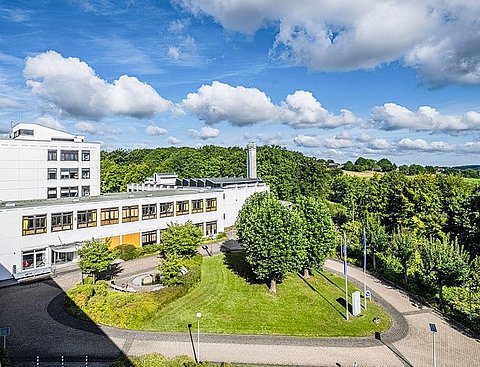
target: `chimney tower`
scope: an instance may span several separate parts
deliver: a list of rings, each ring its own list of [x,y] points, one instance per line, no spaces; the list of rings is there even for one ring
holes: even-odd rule
[[[247,177],[250,178],[257,178],[256,150],[256,146],[255,143],[251,142],[247,144]]]

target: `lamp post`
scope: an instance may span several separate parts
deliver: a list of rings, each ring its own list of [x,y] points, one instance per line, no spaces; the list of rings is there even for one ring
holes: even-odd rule
[[[430,322],[429,326],[432,333],[433,339],[433,345],[432,350],[433,358],[432,366],[435,367],[436,367],[436,361],[435,344],[435,334],[437,333],[437,329],[435,324],[431,323]]]
[[[201,360],[200,357],[200,318],[202,317],[202,313],[201,312],[197,312],[196,314],[197,322],[197,352],[198,362],[199,364]]]

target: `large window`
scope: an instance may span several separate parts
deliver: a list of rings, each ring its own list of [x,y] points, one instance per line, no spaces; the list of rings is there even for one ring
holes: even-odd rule
[[[158,243],[157,242],[157,231],[155,230],[150,231],[142,232],[142,246],[154,244]]]
[[[207,198],[206,201],[206,210],[207,212],[212,211],[216,211],[217,209],[217,199],[215,198]]]
[[[184,215],[189,214],[189,201],[187,200],[183,201],[177,201],[176,204],[176,215]]]
[[[20,129],[14,132],[14,138],[15,138],[22,135],[27,136],[33,136],[34,134],[34,130],[28,129]]]
[[[142,220],[154,219],[157,218],[157,205],[155,204],[145,204],[147,205],[142,205]]]
[[[51,187],[47,189],[47,198],[57,198],[57,188],[55,187]]]
[[[78,197],[78,186],[75,186],[71,187],[61,187],[60,192],[60,197],[64,198],[65,197]]]
[[[78,179],[78,172],[79,172],[78,168],[61,168],[60,171],[60,179]]]
[[[169,217],[174,215],[174,206],[173,202],[168,202],[166,203],[160,203],[160,217]]]
[[[57,150],[48,150],[48,161],[57,161]]]
[[[82,150],[82,161],[90,161],[90,151],[88,150]]]
[[[22,234],[23,236],[35,234],[46,233],[47,231],[47,217],[46,213],[41,215],[23,216],[22,221]]]
[[[88,168],[82,168],[82,179],[90,179],[90,169]]]
[[[22,270],[28,270],[43,267],[46,265],[46,249],[45,248],[41,249],[26,251],[22,252]]]
[[[105,225],[118,224],[119,222],[119,210],[116,206],[115,208],[109,208],[101,209],[101,225]]]
[[[62,161],[78,161],[78,151],[76,150],[61,150],[60,159]]]
[[[47,171],[47,179],[49,180],[53,180],[57,179],[57,169],[55,168],[48,168]]]
[[[123,223],[127,222],[131,222],[138,221],[139,217],[139,209],[138,205],[134,206],[130,206],[122,207],[122,221]]]
[[[192,214],[195,213],[199,213],[203,212],[203,203],[204,203],[203,199],[198,199],[200,200],[192,200]]]
[[[77,212],[77,228],[97,227],[97,211],[95,208],[94,210],[90,210],[80,211]]]
[[[213,221],[209,222],[206,222],[205,227],[205,232],[206,236],[213,236],[217,234],[217,221]]]
[[[51,231],[54,232],[58,231],[71,230],[73,227],[73,212],[66,212],[64,213],[53,213],[51,216]]]

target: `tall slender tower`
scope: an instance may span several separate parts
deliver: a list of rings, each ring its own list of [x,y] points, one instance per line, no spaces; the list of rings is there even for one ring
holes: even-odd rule
[[[256,149],[256,144],[252,142],[247,145],[247,177],[250,178],[257,178]]]

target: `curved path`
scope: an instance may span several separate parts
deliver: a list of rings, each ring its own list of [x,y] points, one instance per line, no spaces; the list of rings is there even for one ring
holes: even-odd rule
[[[375,300],[380,302],[392,315],[395,325],[378,340],[373,336],[366,338],[316,338],[256,336],[213,335],[201,334],[201,360],[241,362],[246,363],[315,366],[352,366],[355,361],[360,366],[432,366],[432,337],[428,327],[428,323],[435,323],[439,331],[436,336],[437,366],[476,365],[480,359],[480,341],[467,335],[436,312],[414,300],[406,293],[389,284],[368,275],[367,282]],[[0,289],[0,326],[11,326],[12,334],[8,339],[8,349],[18,365],[34,365],[35,357],[40,356],[41,362],[60,360],[60,356],[64,354],[66,363],[73,361],[83,361],[86,354],[90,361],[108,361],[122,354],[135,355],[157,352],[167,355],[193,354],[188,333],[163,333],[131,331],[100,326],[73,318],[63,310],[63,292],[80,279],[77,271],[58,275],[55,279]],[[158,260],[153,257],[129,262],[130,270],[125,266],[123,274],[127,276],[131,272],[153,268]],[[363,282],[363,273],[358,269],[349,267],[349,280]],[[330,260],[324,265],[329,271],[342,272],[342,263]]]

